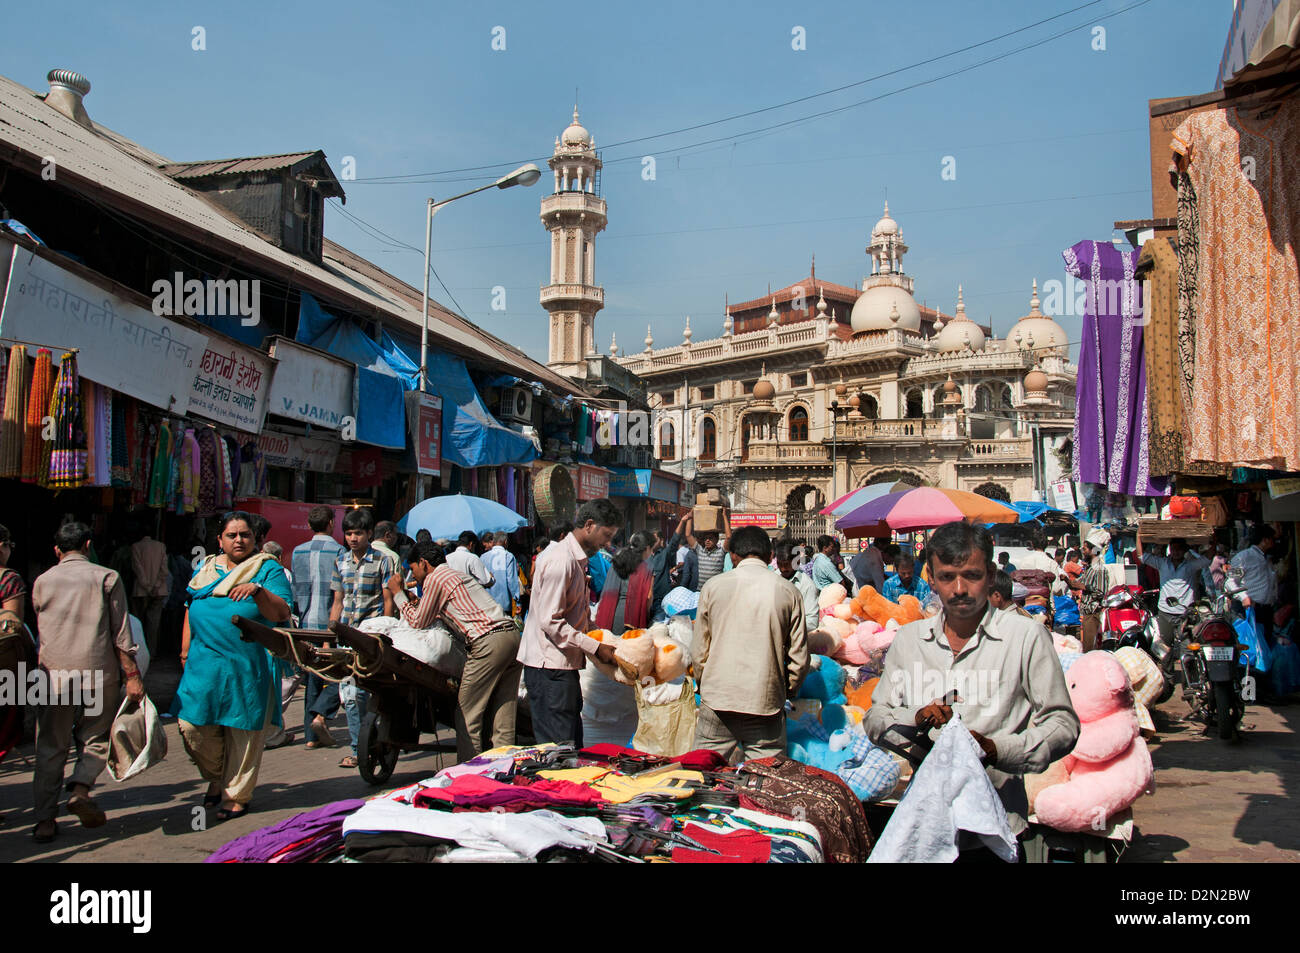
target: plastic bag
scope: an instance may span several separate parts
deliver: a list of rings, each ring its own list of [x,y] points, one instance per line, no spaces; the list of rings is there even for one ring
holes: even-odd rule
[[[1237,618],[1233,624],[1238,636],[1238,640],[1245,648],[1242,654],[1244,663],[1256,672],[1267,673],[1271,666],[1272,654],[1268,646],[1258,633],[1253,606],[1246,608],[1244,618]]]
[[[635,686],[639,722],[631,747],[643,752],[668,757],[676,757],[694,750],[697,711],[695,704],[695,685],[693,679],[686,677],[683,681],[681,692],[677,699],[666,704],[652,705],[644,701],[641,686]]]
[[[121,782],[164,760],[167,752],[167,741],[157,709],[147,695],[138,703],[124,698],[110,730],[110,749],[107,765],[108,772],[116,781]]]
[[[1279,695],[1287,695],[1300,689],[1300,650],[1290,636],[1275,633],[1275,644],[1272,650],[1272,669],[1270,676],[1273,692]]]

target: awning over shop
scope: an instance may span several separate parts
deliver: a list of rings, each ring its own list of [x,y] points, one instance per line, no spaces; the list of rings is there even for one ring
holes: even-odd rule
[[[1300,0],[1241,0],[1236,6],[1220,67],[1216,89],[1258,81],[1278,74],[1291,73],[1300,68]]]
[[[297,340],[352,361],[358,365],[358,440],[386,447],[402,448],[406,446],[404,391],[418,388],[419,366],[386,331],[378,344],[354,324],[325,312],[309,294],[302,293]],[[540,455],[531,439],[504,426],[491,415],[474,385],[463,360],[431,348],[428,355],[428,391],[442,397],[442,458],[465,468],[529,462]]]
[[[647,468],[637,468],[613,467],[609,479],[609,496],[615,496],[639,498],[669,502],[677,505],[680,500],[681,479],[676,476]]]

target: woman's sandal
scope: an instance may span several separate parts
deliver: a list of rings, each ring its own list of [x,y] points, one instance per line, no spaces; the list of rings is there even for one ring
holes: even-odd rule
[[[350,755],[344,757],[339,763],[339,768],[358,768],[358,759],[354,756]]]
[[[222,808],[217,811],[215,816],[218,822],[241,818],[251,811],[251,804],[245,804],[241,810],[234,810],[227,808]]]

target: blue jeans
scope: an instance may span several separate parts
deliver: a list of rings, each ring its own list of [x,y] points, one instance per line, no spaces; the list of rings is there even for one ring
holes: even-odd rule
[[[340,684],[339,689],[339,695],[347,718],[352,754],[357,755],[358,743],[361,720],[368,707],[369,693],[354,684]]]

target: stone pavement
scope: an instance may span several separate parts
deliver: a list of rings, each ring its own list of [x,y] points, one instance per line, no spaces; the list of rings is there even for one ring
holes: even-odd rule
[[[29,834],[34,821],[31,803],[32,745],[25,745],[0,764],[0,861],[153,862],[197,862],[232,838],[332,801],[378,793],[355,771],[336,767],[348,744],[346,724],[340,712],[332,727],[341,748],[306,750],[301,741],[266,753],[251,815],[219,825],[200,805],[205,787],[183,749],[174,720],[167,722],[168,756],[163,763],[120,785],[105,774],[94,795],[110,817],[105,827],[85,831],[72,816],[60,817],[60,836],[50,845],[35,845]],[[1300,861],[1300,704],[1248,707],[1243,740],[1230,744],[1202,734],[1200,726],[1180,721],[1188,709],[1177,696],[1154,712],[1160,739],[1150,744],[1156,769],[1156,794],[1140,799],[1134,809],[1138,835],[1121,862]],[[415,752],[403,755],[385,790],[428,777],[452,762],[454,756]],[[149,672],[150,696],[169,704],[177,675],[160,664],[160,672]],[[301,721],[301,690],[289,707],[291,728]],[[441,740],[452,740],[452,732],[444,729]]]

